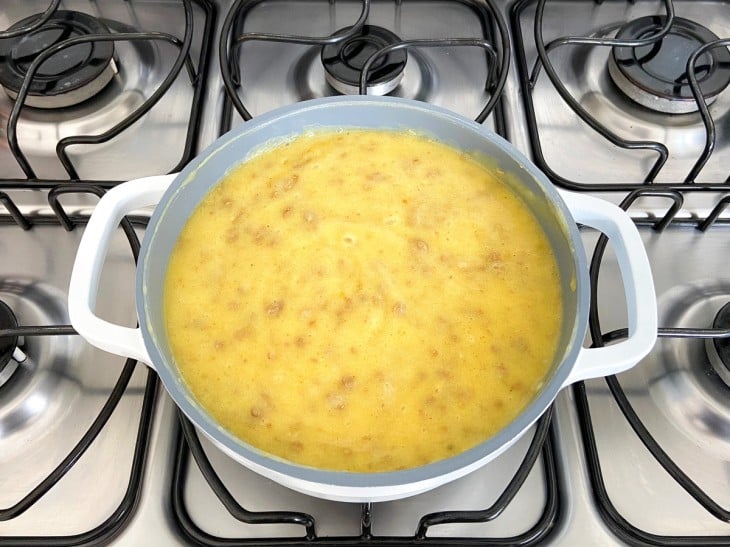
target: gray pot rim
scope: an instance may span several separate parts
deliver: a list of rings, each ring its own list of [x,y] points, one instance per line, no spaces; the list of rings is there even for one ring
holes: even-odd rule
[[[196,157],[180,172],[162,197],[151,218],[142,244],[136,278],[136,302],[139,321],[145,346],[165,388],[176,404],[193,424],[227,451],[266,469],[306,482],[353,488],[387,487],[428,481],[474,465],[513,442],[546,411],[564,385],[578,357],[587,326],[590,293],[586,258],[576,223],[560,195],[544,174],[533,165],[530,160],[510,143],[492,131],[475,122],[440,107],[412,100],[391,97],[341,96],[309,100],[266,113],[240,125],[219,138]],[[185,188],[199,173],[203,173],[210,158],[232,146],[240,139],[250,136],[273,124],[289,123],[302,115],[316,118],[318,113],[332,109],[362,108],[363,107],[387,113],[387,109],[406,110],[437,119],[439,123],[453,124],[463,131],[468,131],[501,150],[516,162],[528,177],[536,181],[562,223],[574,259],[577,302],[568,348],[563,358],[532,402],[509,424],[493,436],[473,448],[454,456],[412,469],[388,472],[364,473],[322,470],[290,462],[264,452],[239,439],[224,429],[198,405],[176,371],[175,365],[167,360],[162,351],[160,337],[150,331],[150,314],[152,307],[161,303],[149,301],[147,289],[151,262],[162,259],[155,254],[155,235],[165,228],[165,219]]]

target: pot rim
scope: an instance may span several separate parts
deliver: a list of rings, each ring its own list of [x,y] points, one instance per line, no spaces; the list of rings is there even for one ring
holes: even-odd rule
[[[558,192],[543,173],[537,169],[525,155],[499,135],[477,123],[443,108],[413,100],[392,97],[338,96],[310,100],[283,107],[266,113],[240,125],[222,136],[200,153],[178,174],[154,210],[143,239],[136,276],[136,304],[143,341],[166,390],[179,408],[193,424],[234,458],[247,461],[250,466],[307,483],[347,489],[366,490],[430,483],[439,477],[449,476],[455,478],[473,470],[495,457],[513,443],[545,412],[567,380],[580,352],[587,325],[590,293],[586,258],[577,226],[571,213]],[[225,430],[197,403],[182,380],[175,365],[166,360],[159,346],[160,341],[152,331],[147,293],[150,264],[156,258],[151,253],[156,232],[164,227],[165,213],[177,194],[204,168],[209,159],[237,141],[274,124],[285,124],[305,113],[315,113],[320,109],[363,107],[405,109],[439,119],[440,123],[454,124],[501,149],[525,171],[519,175],[531,177],[551,202],[554,212],[563,225],[565,236],[574,261],[577,304],[568,344],[561,363],[554,365],[552,373],[533,400],[511,422],[485,441],[459,454],[418,467],[397,471],[369,473],[325,470],[294,463],[262,451]],[[300,125],[298,133],[302,133],[313,127]]]

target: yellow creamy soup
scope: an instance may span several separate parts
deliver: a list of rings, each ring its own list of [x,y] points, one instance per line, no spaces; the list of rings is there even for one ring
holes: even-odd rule
[[[222,426],[259,449],[284,459],[319,468],[365,472],[410,468],[457,454],[485,440],[517,416],[534,396],[552,363],[561,325],[561,296],[557,265],[546,236],[523,202],[492,172],[466,154],[420,136],[386,131],[348,131],[304,136],[259,155],[232,170],[203,200],[181,233],[169,263],[164,298],[167,333],[177,366],[194,397]]]

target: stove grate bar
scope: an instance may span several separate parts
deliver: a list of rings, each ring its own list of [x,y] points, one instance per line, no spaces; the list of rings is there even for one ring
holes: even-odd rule
[[[719,520],[730,523],[730,510],[723,508],[708,495],[678,467],[667,453],[661,447],[641,421],[622,389],[618,379],[614,376],[610,376],[605,378],[610,390],[626,419],[636,434],[657,461],[678,484],[712,515]],[[717,329],[717,334],[726,337],[730,337],[730,329]]]
[[[696,60],[705,52],[711,49],[729,46],[730,40],[720,40],[707,44],[696,51],[688,62],[687,75],[705,127],[706,143],[703,151],[685,180],[672,183],[654,183],[669,157],[669,150],[664,143],[653,141],[631,141],[621,138],[587,112],[570,93],[551,63],[549,53],[560,46],[583,45],[602,47],[627,46],[632,47],[658,42],[670,29],[674,15],[673,0],[663,0],[666,20],[662,28],[654,34],[641,40],[627,40],[581,36],[567,36],[555,39],[546,45],[543,36],[543,18],[546,0],[520,0],[513,5],[510,14],[511,25],[516,44],[516,59],[532,152],[536,164],[558,186],[577,191],[632,191],[649,185],[663,189],[687,191],[727,191],[730,176],[722,183],[696,183],[695,180],[709,159],[714,149],[716,140],[713,120],[697,83]],[[643,181],[624,183],[588,183],[571,180],[559,175],[550,167],[541,147],[540,134],[533,99],[533,92],[542,67],[553,86],[563,100],[579,118],[611,144],[627,150],[653,150],[658,156]],[[528,68],[521,19],[527,7],[537,4],[534,20],[534,41],[538,55],[532,70]]]
[[[237,61],[241,44],[249,41],[263,41],[320,46],[340,43],[355,35],[365,23],[370,9],[371,0],[362,0],[362,9],[358,20],[345,32],[325,37],[313,37],[252,32],[248,33],[240,33],[249,11],[263,0],[237,0],[229,12],[223,24],[219,45],[219,54],[221,71],[226,90],[226,105],[231,103],[243,120],[248,121],[253,117],[242,101],[237,91],[243,83]],[[488,74],[484,89],[491,91],[489,100],[474,120],[481,124],[494,110],[501,96],[507,77],[510,59],[510,45],[507,26],[493,0],[482,2],[456,0],[474,9],[481,21],[485,36],[490,33],[490,22],[494,22],[500,41],[501,58],[497,63],[497,49],[488,39],[474,39],[406,40],[382,48],[372,54],[361,71],[359,95],[366,95],[369,69],[377,58],[390,52],[411,47],[457,47],[466,45],[480,47],[485,50]],[[230,119],[226,119],[222,125],[224,132],[230,129]],[[224,106],[224,110],[230,110],[230,106]]]
[[[194,544],[209,546],[280,544],[304,546],[312,543],[343,546],[387,545],[391,547],[421,545],[527,546],[537,544],[546,539],[556,527],[560,514],[557,470],[555,457],[551,407],[538,421],[535,434],[525,457],[505,490],[492,507],[479,511],[450,511],[430,514],[422,517],[416,532],[412,537],[392,536],[374,536],[371,531],[372,523],[371,504],[363,503],[361,511],[360,535],[351,537],[321,537],[316,534],[316,524],[314,518],[307,514],[283,511],[255,513],[244,509],[231,495],[213,469],[199,441],[193,425],[181,413],[175,459],[171,482],[171,494],[173,514],[182,534]],[[185,492],[190,454],[210,486],[232,516],[245,523],[277,523],[298,524],[305,527],[305,537],[223,538],[214,536],[200,529],[188,513],[185,502]],[[515,537],[499,538],[464,537],[427,537],[427,528],[438,524],[487,522],[498,517],[510,503],[540,456],[544,459],[546,500],[542,515],[531,529]]]
[[[178,412],[179,422],[186,442],[195,461],[206,480],[226,509],[233,517],[242,522],[249,524],[267,524],[276,523],[301,525],[305,527],[307,541],[316,538],[314,518],[307,514],[303,513],[284,511],[266,511],[258,512],[250,511],[241,506],[232,496],[214,470],[204,452],[192,423],[180,412],[180,411]]]
[[[41,498],[58,482],[62,479],[91,445],[108,421],[124,393],[134,371],[136,362],[130,359],[126,363],[122,373],[119,377],[101,411],[88,430],[69,453],[48,476],[19,501],[9,508],[0,508],[0,521],[6,521],[18,517],[30,508]],[[7,329],[9,331],[19,331],[23,333],[31,332],[38,327],[33,328]],[[61,334],[76,334],[74,332]],[[4,329],[0,334],[5,334]]]
[[[539,456],[543,444],[548,434],[550,422],[552,415],[552,405],[538,422],[533,439],[522,463],[504,491],[491,507],[482,510],[468,511],[447,511],[428,514],[421,518],[416,535],[419,540],[425,539],[428,530],[431,526],[450,523],[473,522],[480,523],[493,520],[503,513],[520,489]]]
[[[52,56],[70,47],[82,44],[122,41],[159,40],[173,44],[180,49],[180,53],[166,78],[150,97],[138,108],[120,123],[98,136],[74,136],[61,139],[55,147],[59,159],[71,179],[78,180],[79,176],[65,151],[67,147],[76,144],[97,144],[108,141],[132,125],[151,109],[167,91],[177,76],[185,63],[191,82],[195,83],[196,75],[189,54],[189,49],[192,39],[192,17],[190,0],[183,0],[186,8],[186,33],[182,42],[175,37],[164,33],[119,33],[110,35],[98,34],[68,39],[45,50],[33,60],[28,69],[8,119],[7,128],[7,135],[9,147],[18,164],[29,179],[36,179],[36,174],[18,144],[17,124],[34,77],[40,66]]]
[[[99,545],[108,543],[130,519],[139,500],[155,405],[158,381],[154,373],[148,372],[128,485],[121,503],[107,520],[88,532],[69,536],[0,536],[0,543],[10,546],[21,545]],[[89,448],[107,423],[124,394],[137,365],[136,361],[127,359],[121,373],[99,413],[86,432],[71,450],[47,477],[11,507],[0,508],[0,522],[13,519],[29,510],[61,480]],[[56,215],[55,222],[67,228],[85,222],[89,217],[71,219],[58,200],[58,196],[69,193],[103,195],[104,189],[92,186],[70,186],[60,184],[49,192],[48,201]],[[71,325],[45,325],[41,326],[22,326],[0,330],[0,338],[8,336],[60,336],[77,334]],[[0,222],[7,221],[16,224],[24,230],[31,229],[36,225],[47,224],[49,219],[36,219],[32,222],[25,217],[7,194],[0,193],[0,200],[9,211],[9,215],[0,215]],[[140,251],[140,243],[129,218],[124,218],[122,222],[135,262]]]
[[[485,84],[485,90],[498,88],[500,92],[492,93],[489,101],[474,120],[481,124],[491,112],[499,98],[505,79],[498,83],[494,81],[497,75],[497,53],[493,45],[488,40],[464,39],[455,39],[432,40],[428,39],[410,40],[403,41],[383,47],[371,55],[363,67],[360,75],[359,90],[359,95],[367,95],[367,86],[369,74],[372,67],[377,59],[390,53],[401,50],[418,47],[462,47],[466,46],[483,48],[487,56],[488,68]],[[506,75],[506,70],[500,73]]]
[[[57,157],[71,180],[78,181],[80,177],[66,151],[69,146],[81,144],[90,145],[105,143],[122,133],[143,117],[158,103],[175,81],[184,65],[194,91],[183,156],[172,172],[179,170],[191,159],[196,140],[202,105],[201,94],[208,68],[209,49],[214,31],[216,7],[206,0],[196,0],[206,12],[204,37],[197,69],[190,55],[190,50],[193,38],[193,0],[181,0],[185,15],[185,25],[183,39],[161,32],[118,32],[110,34],[88,35],[65,40],[45,50],[33,60],[28,69],[9,116],[6,128],[9,148],[19,166],[29,181],[37,181],[38,177],[20,147],[18,140],[17,125],[35,73],[48,58],[74,45],[93,43],[125,41],[164,41],[178,48],[179,53],[169,72],[156,90],[137,108],[119,123],[99,135],[74,135],[60,139],[56,145]],[[58,8],[59,2],[54,0],[41,19],[50,17]],[[31,31],[39,25],[37,20],[33,25],[12,32],[19,34]],[[1,33],[0,37],[9,37]]]
[[[135,447],[128,485],[120,505],[105,521],[87,532],[69,536],[0,536],[0,544],[6,547],[26,547],[30,545],[41,547],[101,546],[107,544],[118,535],[134,514],[140,497],[148,445],[150,440],[159,380],[155,374],[148,371]],[[57,483],[89,446],[107,422],[122,395],[132,373],[137,365],[136,361],[128,359],[116,385],[100,414],[91,427],[74,449],[53,472],[53,481],[50,475],[31,492],[14,506],[8,509],[0,509],[0,520],[9,520],[5,518],[9,512],[27,510],[26,506],[35,502]],[[79,448],[79,454],[73,453]]]
[[[706,52],[718,48],[725,48],[730,46],[730,39],[718,40],[706,44],[697,49],[689,58],[687,64],[687,76],[694,98],[698,105],[701,118],[705,127],[706,134],[705,145],[702,154],[687,176],[685,182],[689,184],[694,183],[697,177],[709,159],[715,147],[716,141],[716,133],[714,121],[710,113],[705,99],[700,89],[697,77],[697,60]],[[725,182],[730,182],[730,173]]]
[[[622,516],[613,504],[607,490],[602,471],[592,424],[590,409],[584,381],[573,386],[581,433],[591,484],[599,513],[613,534],[630,545],[643,547],[650,546],[699,547],[730,546],[730,535],[724,536],[670,536],[653,534],[642,530],[634,526]],[[602,338],[602,343],[610,342],[610,337]]]
[[[0,39],[5,39],[14,38],[33,31],[39,28],[51,18],[58,9],[61,0],[52,0],[49,5],[39,18],[26,26],[22,26],[11,31],[11,30],[0,31]]]
[[[693,546],[730,545],[730,532],[724,536],[671,536],[649,533],[634,526],[619,513],[611,501],[603,477],[591,417],[585,383],[581,382],[573,387],[575,395],[580,427],[591,481],[600,514],[613,533],[631,545],[654,545]],[[617,377],[613,375],[605,378],[609,389],[626,420],[641,441],[657,462],[672,478],[683,489],[709,513],[719,520],[730,523],[730,510],[723,508],[684,473],[654,438],[636,413],[622,389]],[[596,300],[592,299],[589,317],[589,330],[594,347],[601,347],[608,343],[626,338],[629,329],[619,329],[605,334],[601,332],[600,320]],[[659,335],[663,337],[725,338],[730,337],[730,329],[720,329],[659,328]],[[592,294],[596,294],[600,265],[609,239],[604,235],[600,235],[595,247],[590,266],[590,275]],[[638,197],[648,193],[640,191],[629,194],[620,204],[626,211]],[[724,201],[726,206],[729,195],[715,209],[717,210]],[[658,219],[657,224],[664,223],[664,219]],[[707,220],[697,225],[699,229]]]
[[[26,231],[31,229],[32,224],[25,215],[23,215],[17,206],[12,200],[8,194],[4,192],[0,192],[0,203],[2,203],[16,224],[24,230]]]
[[[239,54],[240,46],[247,41],[264,41],[321,46],[340,43],[357,34],[367,20],[369,13],[371,0],[362,0],[361,12],[357,20],[347,31],[334,36],[314,37],[253,32],[238,35],[238,29],[242,29],[248,11],[261,0],[248,1],[244,0],[237,0],[229,11],[223,24],[219,45],[219,56],[222,75],[228,98],[232,103],[242,118],[247,121],[253,117],[243,104],[235,89],[241,85],[241,76],[236,61]]]
[[[706,219],[698,224],[698,229],[704,232],[714,224],[718,220],[720,216],[730,204],[730,193],[721,198],[710,214]]]

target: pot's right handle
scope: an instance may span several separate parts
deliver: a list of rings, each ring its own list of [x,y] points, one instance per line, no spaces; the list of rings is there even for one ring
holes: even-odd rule
[[[640,361],[653,347],[657,338],[657,307],[653,279],[647,255],[638,231],[628,214],[615,205],[601,199],[571,192],[559,191],[577,223],[598,229],[609,238],[616,255],[626,294],[629,336],[626,340],[613,345],[597,348],[583,348],[569,376],[564,385],[587,379],[619,373],[630,368]]]
[[[97,204],[84,231],[77,253],[71,276],[68,300],[71,324],[81,336],[94,346],[109,352],[133,358],[152,366],[151,360],[145,346],[139,327],[135,328],[126,327],[109,322],[97,316],[94,312],[101,270],[108,251],[110,240],[122,219],[126,214],[146,206],[157,204],[164,193],[177,175],[173,174],[138,179],[121,184],[108,191]]]

